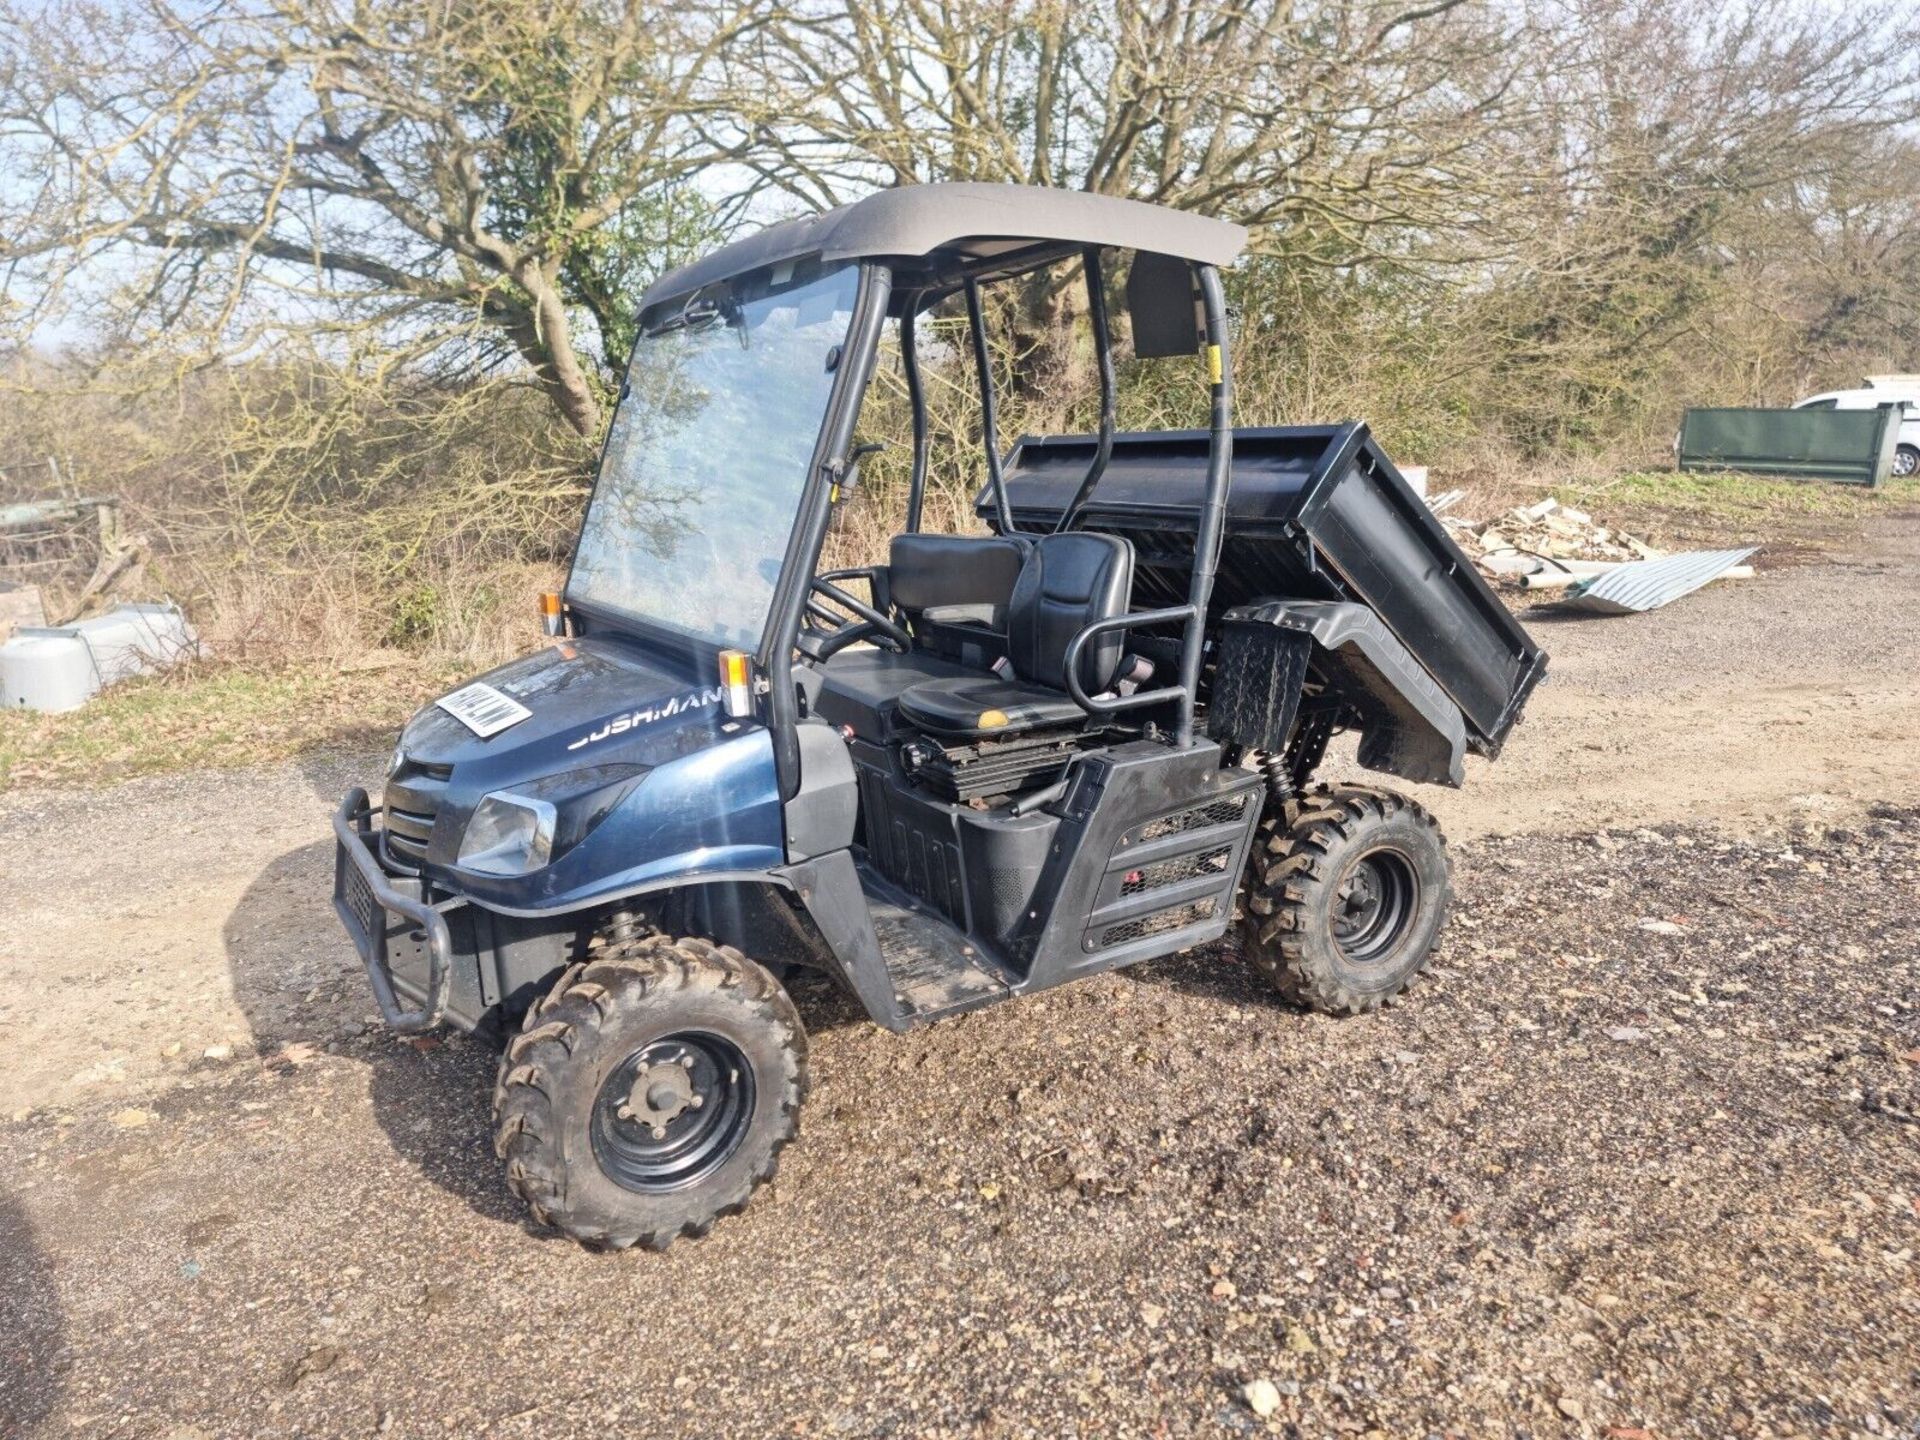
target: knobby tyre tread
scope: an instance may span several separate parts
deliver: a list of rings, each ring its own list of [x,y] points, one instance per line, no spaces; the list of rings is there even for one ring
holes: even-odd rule
[[[1243,948],[1266,979],[1290,1002],[1331,1015],[1358,1015],[1394,1003],[1425,969],[1446,915],[1451,865],[1436,821],[1420,804],[1391,790],[1363,785],[1319,786],[1304,793],[1262,819],[1249,866],[1241,931]],[[1362,973],[1341,956],[1328,920],[1332,893],[1346,866],[1375,842],[1409,854],[1422,877],[1420,907],[1411,919],[1407,943],[1391,964],[1374,973]]]
[[[538,1221],[594,1248],[663,1250],[679,1237],[705,1235],[719,1217],[738,1213],[777,1170],[779,1153],[798,1134],[798,1115],[807,1090],[805,1029],[785,992],[771,974],[737,950],[700,939],[651,933],[597,944],[586,960],[570,965],[532,1007],[502,1055],[493,1100],[496,1153],[505,1164],[507,1183]],[[616,1018],[642,1008],[667,1012],[675,1000],[721,991],[745,1014],[768,1027],[786,1060],[786,1073],[755,1078],[778,1087],[778,1102],[768,1123],[744,1139],[740,1149],[759,1152],[714,1194],[698,1194],[699,1185],[673,1204],[635,1202],[631,1209],[658,1212],[650,1220],[626,1222],[609,1206],[582,1196],[582,1178],[572,1170],[595,1163],[587,1154],[569,1158],[564,1132],[588,1056]]]

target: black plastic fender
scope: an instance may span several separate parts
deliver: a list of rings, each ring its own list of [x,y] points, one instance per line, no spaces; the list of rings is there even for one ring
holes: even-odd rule
[[[1460,786],[1468,737],[1462,712],[1372,611],[1356,601],[1266,600],[1227,611],[1223,617],[1229,633],[1222,650],[1230,648],[1232,629],[1238,625],[1263,625],[1311,638],[1316,666],[1361,716],[1364,734],[1358,756],[1362,766],[1413,781]],[[1246,743],[1277,748],[1257,737],[1234,735]]]
[[[791,889],[827,947],[825,959],[875,1022],[898,1033],[910,1027],[900,1008],[882,955],[871,912],[851,852],[843,849],[791,864],[773,872],[771,878]]]

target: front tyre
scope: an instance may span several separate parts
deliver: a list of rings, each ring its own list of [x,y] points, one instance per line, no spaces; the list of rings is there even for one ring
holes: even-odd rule
[[[1920,468],[1920,447],[1900,443],[1896,448],[1891,468],[1892,476],[1899,478],[1912,477]]]
[[[1241,933],[1243,948],[1281,994],[1292,1001],[1333,1015],[1353,1015],[1377,1009],[1400,995],[1425,967],[1444,922],[1450,893],[1450,866],[1439,827],[1425,809],[1395,792],[1358,786],[1316,787],[1282,815],[1265,818],[1249,863]]]
[[[730,947],[655,934],[610,943],[586,963],[567,969],[531,1011],[502,1057],[494,1104],[497,1154],[506,1162],[508,1183],[539,1220],[594,1248],[666,1247],[680,1235],[704,1236],[718,1217],[742,1210],[754,1190],[773,1176],[779,1151],[795,1134],[807,1083],[805,1029],[784,990],[764,968]]]

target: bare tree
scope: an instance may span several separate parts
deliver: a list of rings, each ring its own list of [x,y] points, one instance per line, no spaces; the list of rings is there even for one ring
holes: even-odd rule
[[[1697,365],[1712,335],[1727,336],[1724,318],[1766,294],[1766,303],[1786,304],[1779,266],[1764,274],[1749,262],[1786,238],[1785,221],[1812,206],[1821,217],[1794,239],[1797,272],[1826,244],[1814,236],[1842,219],[1829,178],[1860,175],[1887,136],[1920,114],[1920,50],[1892,7],[1868,5],[1836,10],[1792,0],[1560,0],[1539,8],[1519,53],[1518,85],[1534,100],[1487,143],[1510,150],[1514,184],[1498,200],[1499,257],[1458,299],[1464,322],[1477,340],[1487,402],[1508,376],[1522,402],[1508,432],[1534,447],[1592,443],[1616,431],[1625,416],[1654,408],[1670,419],[1684,375],[1683,353]]]
[[[772,140],[774,155],[758,163],[764,181],[811,205],[833,203],[871,185],[966,179],[1061,185],[1232,216],[1264,230],[1268,248],[1285,249],[1299,230],[1315,259],[1338,263],[1363,253],[1382,228],[1465,218],[1436,202],[1477,178],[1471,142],[1504,92],[1506,39],[1514,21],[1469,0],[1334,0],[1330,3],[1239,3],[1235,0],[866,0],[832,17],[785,14],[729,61],[753,71],[759,83],[736,91],[759,99],[744,121]]]
[[[723,104],[711,82],[716,59],[762,21],[752,0],[670,5],[652,0],[469,0],[443,5],[335,0],[269,0],[263,5],[77,1],[52,7],[0,3],[0,168],[19,178],[0,188],[0,256],[17,329],[74,314],[139,339],[196,340],[208,355],[242,355],[290,326],[341,338],[373,333],[388,352],[485,362],[502,344],[521,357],[574,429],[591,436],[601,428],[603,373],[579,351],[595,346],[606,369],[617,369],[631,340],[632,305],[647,274],[708,233],[715,215],[690,180],[722,157],[694,123]]]

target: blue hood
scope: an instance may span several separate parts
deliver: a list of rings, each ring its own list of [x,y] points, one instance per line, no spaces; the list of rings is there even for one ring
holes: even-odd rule
[[[527,717],[484,739],[436,703],[418,711],[401,735],[402,762],[385,785],[387,806],[433,820],[420,869],[445,887],[493,909],[522,911],[564,910],[633,888],[707,873],[757,871],[785,862],[782,815],[770,734],[758,720],[728,717],[716,674],[692,661],[667,658],[605,636],[561,641],[478,677],[529,711]],[[458,869],[459,844],[473,812],[486,793],[521,790],[582,772],[602,789],[586,832],[542,870],[516,877],[482,875]]]
[[[428,764],[461,766],[560,741],[561,753],[590,754],[595,762],[615,757],[601,754],[618,738],[621,760],[653,765],[714,741],[723,716],[717,678],[607,638],[565,640],[506,664],[477,678],[528,708],[530,717],[484,740],[436,703],[417,712],[402,734],[402,746],[411,760]]]

